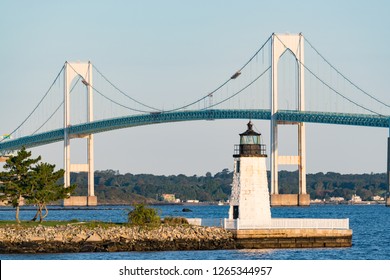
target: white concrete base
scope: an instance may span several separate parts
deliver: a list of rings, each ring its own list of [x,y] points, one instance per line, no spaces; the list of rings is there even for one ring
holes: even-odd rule
[[[70,198],[66,199],[63,200],[63,206],[97,206],[97,197],[95,196],[71,196]]]
[[[279,206],[310,206],[310,195],[308,194],[272,194],[271,197],[271,205],[272,207]]]

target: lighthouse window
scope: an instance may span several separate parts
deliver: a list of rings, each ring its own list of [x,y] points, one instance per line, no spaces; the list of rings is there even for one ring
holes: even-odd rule
[[[248,135],[246,136],[242,136],[241,139],[240,144],[260,144],[260,137],[256,135]]]
[[[236,173],[240,173],[240,161],[237,161],[236,164]]]
[[[238,219],[239,217],[239,206],[233,206],[233,219]]]

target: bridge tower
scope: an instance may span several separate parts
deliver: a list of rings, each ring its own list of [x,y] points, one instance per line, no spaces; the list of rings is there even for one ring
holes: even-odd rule
[[[70,198],[63,201],[63,206],[93,206],[97,205],[97,198],[94,193],[94,139],[93,134],[87,134],[72,136],[69,133],[69,129],[71,125],[70,112],[70,86],[75,77],[81,76],[83,84],[87,86],[87,122],[93,122],[93,102],[92,79],[92,64],[89,62],[66,62],[64,72],[64,168],[65,172],[64,177],[64,186],[69,188],[70,182],[70,172],[88,172],[88,196],[71,196]],[[83,138],[87,140],[87,164],[71,164],[71,157],[70,150],[72,138]]]
[[[272,51],[271,66],[272,68],[271,81],[271,155],[270,161],[271,167],[271,206],[281,205],[285,206],[292,205],[298,205],[302,206],[310,204],[310,197],[306,192],[306,155],[305,132],[305,124],[302,122],[297,122],[291,123],[281,122],[277,120],[278,107],[278,63],[280,58],[286,51],[290,51],[294,55],[297,62],[298,76],[297,74],[298,84],[298,111],[304,111],[305,107],[304,92],[304,39],[302,34],[274,34],[272,36]],[[299,192],[297,195],[279,194],[278,181],[278,168],[279,164],[298,165],[299,181]],[[297,125],[298,131],[298,156],[287,156],[278,154],[278,125]]]

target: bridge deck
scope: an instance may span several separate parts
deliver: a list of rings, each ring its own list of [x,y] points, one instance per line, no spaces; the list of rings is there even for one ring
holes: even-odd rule
[[[191,111],[165,112],[158,112],[149,114],[126,116],[117,118],[102,120],[70,126],[68,129],[69,135],[92,134],[123,128],[161,123],[202,120],[227,119],[248,119],[271,120],[271,110],[259,110],[203,110]],[[328,113],[324,112],[303,112],[288,110],[284,111],[279,111],[276,116],[279,121],[316,123],[363,126],[389,128],[389,116],[354,114]],[[4,141],[0,143],[0,152],[5,154],[9,151],[15,150],[25,146],[26,148],[30,147],[39,146],[60,141],[64,139],[64,128],[58,129],[29,136],[22,137],[17,139]]]

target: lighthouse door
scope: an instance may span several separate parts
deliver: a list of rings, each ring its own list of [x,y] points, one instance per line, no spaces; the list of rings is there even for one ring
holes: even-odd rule
[[[239,215],[239,206],[233,206],[233,219],[238,219]]]

